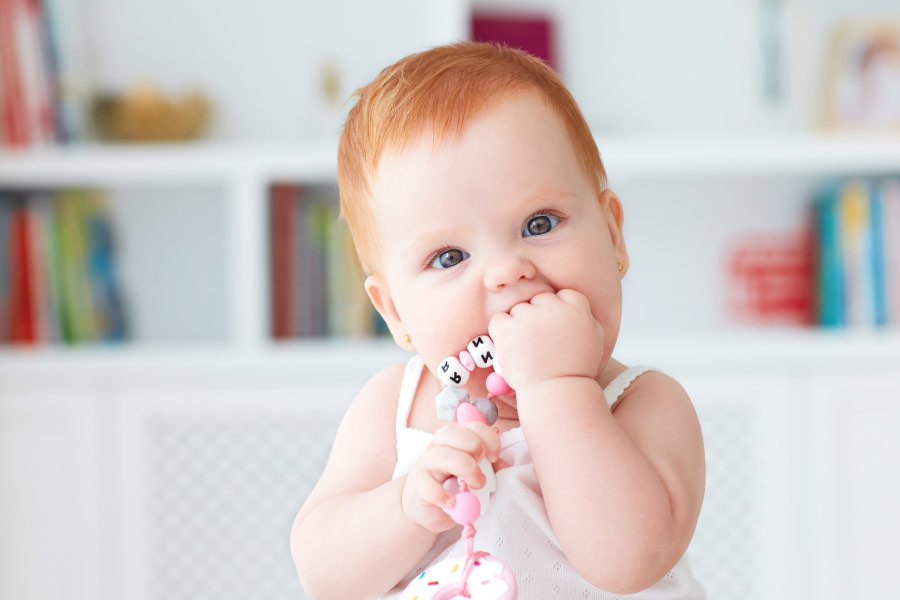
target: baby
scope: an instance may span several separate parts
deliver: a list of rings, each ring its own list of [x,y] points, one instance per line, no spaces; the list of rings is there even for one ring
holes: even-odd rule
[[[460,43],[412,55],[385,69],[359,93],[340,140],[338,172],[342,209],[367,274],[366,291],[399,345],[415,354],[410,361],[383,369],[364,386],[343,419],[324,473],[297,515],[291,534],[292,553],[303,587],[312,598],[396,598],[414,577],[441,559],[464,555],[459,527],[445,512],[455,501],[443,482],[458,476],[476,490],[486,484],[478,461],[487,457],[496,472],[496,490],[477,523],[476,545],[510,567],[518,581],[519,598],[609,598],[618,593],[644,598],[703,598],[703,588],[693,579],[685,554],[697,521],[704,492],[705,468],[701,431],[689,397],[674,379],[645,367],[628,367],[612,358],[621,318],[621,281],[628,270],[621,202],[609,188],[596,144],[573,98],[549,66],[521,51],[484,44]],[[483,423],[458,424],[439,419],[434,399],[443,389],[437,373],[442,361],[485,333],[493,340],[504,379],[515,392],[495,397],[499,417],[492,427]],[[473,399],[486,396],[487,369],[475,369],[463,386]]]

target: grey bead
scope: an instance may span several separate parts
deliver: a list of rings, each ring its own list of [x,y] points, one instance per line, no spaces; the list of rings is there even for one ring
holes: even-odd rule
[[[487,425],[492,425],[497,421],[498,415],[498,410],[496,404],[491,400],[487,398],[478,398],[474,403],[475,406],[484,417]]]
[[[468,392],[458,387],[447,387],[438,394],[435,398],[438,419],[453,421],[455,417],[457,406],[462,402],[469,402],[470,397]]]

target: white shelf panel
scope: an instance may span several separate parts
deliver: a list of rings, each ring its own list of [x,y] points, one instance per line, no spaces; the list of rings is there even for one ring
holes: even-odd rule
[[[336,171],[336,142],[315,143],[290,145],[214,144],[206,143],[129,145],[125,144],[93,144],[69,147],[52,147],[22,151],[0,150],[0,185],[12,186],[129,185],[228,184],[236,174],[269,180],[287,179],[313,183],[334,181]]]
[[[823,133],[819,134],[776,135],[764,136],[639,138],[595,136],[613,185],[622,179],[673,177],[706,177],[760,174],[768,177],[783,175],[861,175],[900,172],[900,136],[871,136]]]
[[[333,339],[269,343],[253,348],[215,344],[102,344],[68,347],[7,348],[0,350],[0,379],[7,381],[35,378],[51,382],[53,373],[101,376],[105,379],[126,378],[141,372],[191,373],[199,370],[244,371],[257,377],[264,373],[313,373],[317,378],[340,377],[342,372],[366,368],[373,369],[407,359],[410,355],[386,337],[359,340]],[[728,369],[745,372],[747,364],[778,370],[784,367],[795,368],[806,365],[817,370],[830,365],[839,368],[894,366],[900,361],[900,332],[895,330],[861,331],[806,329],[731,329],[709,334],[675,333],[624,336],[619,339],[613,356],[629,364],[651,364],[661,368]]]
[[[314,184],[333,183],[336,172],[336,140],[290,144],[217,144],[209,143],[124,145],[102,144],[21,151],[0,150],[0,186],[83,185],[228,183],[237,172],[268,181],[286,180]],[[841,134],[796,134],[792,135],[693,137],[674,136],[654,138],[599,134],[595,137],[613,183],[626,179],[642,178],[747,175],[821,175],[870,174],[900,172],[900,137]]]

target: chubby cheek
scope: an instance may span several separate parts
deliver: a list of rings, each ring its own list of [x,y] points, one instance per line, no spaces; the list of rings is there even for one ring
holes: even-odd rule
[[[408,305],[402,308],[398,307],[416,350],[422,357],[432,372],[445,357],[458,355],[472,338],[487,331],[473,331],[479,326],[476,310],[469,302],[448,296],[414,295]]]

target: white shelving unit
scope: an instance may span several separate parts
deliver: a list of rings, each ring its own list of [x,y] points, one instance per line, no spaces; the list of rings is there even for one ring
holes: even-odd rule
[[[125,254],[120,269],[137,289],[124,291],[136,302],[136,342],[211,342],[247,352],[268,345],[269,302],[268,293],[267,195],[269,185],[282,180],[312,185],[334,184],[336,140],[318,143],[287,145],[214,145],[94,146],[0,154],[0,189],[87,186],[110,190],[118,221],[123,222]],[[739,210],[758,215],[770,208],[783,212],[772,217],[769,226],[777,228],[780,221],[795,221],[808,204],[812,189],[825,178],[900,173],[900,140],[842,135],[763,136],[747,138],[627,138],[601,136],[597,139],[613,189],[619,192],[626,207],[626,237],[635,256],[647,259],[635,262],[634,285],[638,308],[630,310],[636,329],[719,329],[728,324],[719,307],[707,305],[704,312],[719,316],[699,323],[640,303],[652,293],[656,272],[671,274],[675,269],[652,266],[657,235],[654,215],[680,205],[689,208],[708,202],[702,217],[711,219],[718,212],[735,227],[747,219],[728,215]],[[199,238],[210,237],[223,255],[207,266],[198,261],[192,268],[211,272],[216,280],[204,294],[209,304],[224,303],[223,310],[205,310],[203,304],[186,302],[142,324],[142,313],[153,313],[155,299],[192,293],[184,289],[168,289],[165,280],[157,282],[141,278],[164,275],[166,265],[146,266],[160,256],[127,239],[127,232],[146,230],[146,212],[156,208],[174,213],[156,217],[162,223],[179,220],[179,211],[188,211],[199,223]],[[690,241],[696,267],[691,275],[706,283],[694,293],[699,303],[720,301],[710,289],[717,278],[715,259],[721,248],[696,239]],[[185,338],[156,325],[173,320],[184,324]],[[771,180],[777,182],[750,200],[742,195]],[[145,197],[140,212],[127,200],[137,189]],[[185,197],[176,205],[166,198],[176,191]],[[192,193],[203,199],[202,207],[190,204]],[[182,263],[175,259],[169,266],[177,274]],[[710,229],[727,230],[713,219]],[[192,324],[196,324],[201,333],[192,338]],[[191,281],[189,273],[182,273],[180,281]],[[683,225],[697,227],[694,217]]]
[[[7,348],[0,351],[0,485],[7,490],[0,518],[0,596],[7,597],[157,600],[174,597],[216,597],[239,590],[272,598],[302,597],[286,548],[290,520],[320,471],[342,412],[362,383],[381,366],[406,358],[389,340],[325,340],[272,343],[269,338],[267,190],[274,181],[327,186],[335,181],[334,140],[316,144],[274,145],[99,146],[0,154],[0,189],[87,186],[108,189],[123,248],[119,266],[135,301],[136,339],[118,346]],[[708,460],[707,499],[691,550],[693,563],[713,598],[804,597],[838,600],[861,588],[877,598],[893,593],[887,566],[900,528],[893,506],[900,502],[900,488],[891,474],[900,470],[900,446],[897,442],[900,338],[894,331],[738,328],[726,321],[715,287],[721,278],[717,259],[735,231],[796,226],[816,186],[827,178],[900,174],[900,140],[817,135],[740,138],[625,138],[600,135],[597,140],[613,187],[623,200],[632,266],[625,283],[625,319],[615,355],[626,363],[653,364],[674,375],[692,395],[704,428]],[[47,562],[63,566],[47,574]]]

